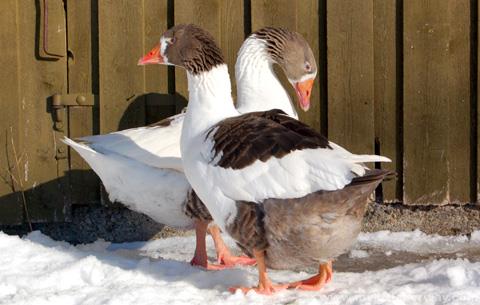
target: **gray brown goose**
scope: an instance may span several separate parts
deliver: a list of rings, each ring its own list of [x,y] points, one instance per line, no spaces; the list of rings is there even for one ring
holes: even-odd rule
[[[239,287],[244,291],[253,289],[261,293],[270,293],[290,285],[275,285],[268,279],[266,267],[289,268],[315,263],[320,264],[318,276],[289,286],[305,289],[319,289],[331,275],[330,261],[345,251],[354,241],[359,229],[368,196],[389,172],[379,170],[372,171],[365,167],[364,162],[389,162],[389,158],[373,155],[355,155],[326,139],[306,125],[286,115],[280,110],[241,114],[233,106],[228,71],[221,52],[211,35],[195,25],[178,25],[165,32],[161,39],[160,52],[160,62],[185,68],[187,72],[190,103],[186,113],[181,138],[181,151],[185,174],[197,194],[207,207],[215,222],[257,259],[259,274],[259,285],[254,288]]]

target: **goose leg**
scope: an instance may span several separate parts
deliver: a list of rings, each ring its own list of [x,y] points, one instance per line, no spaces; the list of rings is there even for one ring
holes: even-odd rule
[[[206,238],[207,230],[209,222],[205,221],[197,220],[195,223],[196,243],[195,252],[193,257],[190,263],[192,266],[196,266],[204,268],[208,270],[220,270],[228,267],[224,265],[217,265],[208,263],[208,258],[206,248]]]
[[[289,284],[289,288],[292,288],[304,290],[309,290],[313,291],[320,290],[323,286],[331,281],[333,276],[332,261],[324,264],[320,264],[319,270],[318,274],[312,277],[305,280],[300,281]]]
[[[260,251],[254,250],[253,252],[257,262],[257,266],[259,273],[259,283],[257,287],[232,287],[228,290],[233,293],[239,288],[245,294],[252,290],[256,292],[261,294],[265,294],[269,295],[288,288],[288,284],[273,284],[268,277],[266,267],[264,256],[265,251]]]
[[[246,256],[236,256],[232,255],[229,249],[224,242],[220,231],[219,227],[215,225],[211,225],[208,229],[208,231],[212,237],[213,241],[214,241],[215,247],[217,254],[217,264],[223,265],[227,267],[232,267],[236,265],[253,265],[257,262],[254,258],[250,258]]]

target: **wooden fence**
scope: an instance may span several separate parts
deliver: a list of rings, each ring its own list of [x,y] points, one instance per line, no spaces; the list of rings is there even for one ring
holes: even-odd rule
[[[477,203],[479,190],[478,135],[478,1],[470,0],[140,0],[5,0],[0,3],[0,39],[2,46],[0,81],[0,140],[6,152],[0,155],[0,223],[21,223],[28,217],[33,221],[67,221],[71,205],[98,202],[100,196],[98,181],[81,158],[57,140],[64,135],[74,137],[107,132],[146,124],[177,112],[188,95],[185,71],[157,66],[137,67],[137,59],[154,45],[169,26],[181,23],[195,23],[211,31],[223,49],[232,73],[237,51],[246,35],[263,26],[282,26],[302,33],[316,54],[319,71],[312,98],[313,108],[301,118],[339,144],[356,153],[378,153],[392,158],[393,162],[385,167],[398,171],[398,179],[385,183],[377,193],[377,200],[412,205],[435,205]]]

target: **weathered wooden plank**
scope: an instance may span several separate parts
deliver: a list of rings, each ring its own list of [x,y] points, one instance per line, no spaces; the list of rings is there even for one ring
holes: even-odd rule
[[[98,203],[100,198],[99,193],[100,188],[99,185],[100,182],[97,176],[91,169],[87,163],[72,149],[70,149],[69,159],[69,183],[71,192],[70,196],[71,204],[85,204]],[[98,124],[98,118],[94,118],[94,109],[91,107],[69,107],[68,111],[69,123],[69,137],[76,138],[93,134],[94,124]]]
[[[40,35],[42,29],[37,29],[37,14],[41,8],[36,1],[26,1],[18,4],[18,16],[19,42],[18,49],[20,68],[20,107],[21,136],[18,142],[17,152],[24,155],[21,164],[27,203],[33,221],[62,221],[68,211],[68,194],[67,185],[63,175],[68,168],[67,158],[56,160],[57,150],[55,135],[52,129],[52,115],[46,107],[48,98],[57,93],[63,94],[67,92],[66,67],[66,54],[57,60],[43,60],[39,57],[36,42],[36,35]],[[60,32],[64,31],[64,35],[55,36],[59,41],[55,42],[56,45],[65,44],[65,15],[57,14],[57,18],[48,19],[50,27],[55,27]],[[49,8],[54,9],[58,12],[63,12],[63,1],[59,0],[49,1]]]
[[[319,47],[319,22],[319,9],[317,0],[312,0],[308,1],[300,1],[297,10],[297,26],[296,30],[301,33],[310,45],[316,58],[317,68],[320,68]],[[320,103],[326,103],[326,101],[320,101],[320,88],[319,81],[321,72],[318,69],[317,77],[313,89],[311,100],[311,109],[306,113],[300,110],[299,111],[300,119],[316,129],[318,131],[320,131],[320,124],[321,112]]]
[[[100,121],[100,132],[104,133],[132,127],[144,125],[145,121],[145,101],[141,95],[145,90],[145,79],[144,68],[138,67],[137,62],[146,50],[144,43],[144,26],[143,22],[144,10],[144,1],[110,0],[98,1],[99,45]]]
[[[219,12],[221,4],[219,0],[174,0],[174,15],[175,24],[193,23],[209,31],[214,37],[219,44],[220,33],[219,28]],[[180,68],[175,68],[175,83],[176,92],[188,99],[188,85],[185,70]]]
[[[470,58],[469,31],[470,1],[465,0],[437,1],[427,1],[405,0],[404,5],[404,174],[405,183],[404,190],[404,203],[409,204],[437,204],[464,203],[469,201],[470,123],[469,108],[470,82]]]
[[[0,155],[0,224],[17,224],[23,221],[22,203],[20,194],[17,192],[18,188],[18,184],[11,178],[11,174],[17,177],[17,171],[14,167],[16,162],[12,150],[12,141],[17,144],[19,143],[19,128],[21,127],[19,119],[19,112],[21,103],[20,96],[19,71],[18,42],[19,36],[17,24],[18,24],[17,0],[9,0],[0,2],[0,41],[4,42],[8,42],[8,47],[5,47],[0,58],[0,64],[2,68],[0,72],[0,105],[2,109],[2,114],[0,122],[0,141],[3,151]]]
[[[327,4],[328,84],[328,133],[329,139],[343,146],[354,153],[374,153],[374,69],[373,36],[373,0],[353,0],[339,1],[329,0]]]
[[[243,40],[243,1],[239,0],[228,1],[214,0],[175,0],[174,5],[175,16],[174,19],[176,24],[187,23],[193,23],[198,25],[210,32],[214,37],[221,47],[229,68],[232,84],[232,93],[235,92],[233,85],[234,69],[236,54]],[[176,68],[176,91],[183,96],[188,98],[186,74],[184,70]]]
[[[280,0],[268,1],[270,0],[252,0],[251,3],[252,29],[253,31],[266,26],[275,26],[284,27],[293,30],[297,30],[297,17],[299,4],[298,1]]]
[[[167,0],[144,0],[144,53],[148,52],[155,44],[159,43],[160,37],[167,28]],[[167,93],[168,87],[167,67],[162,65],[147,65],[145,68],[145,92],[158,92]]]
[[[309,44],[313,51],[318,65],[319,61],[319,25],[318,0],[299,1],[279,0],[272,1],[260,0],[254,0],[251,2],[252,16],[252,29],[254,31],[266,26],[271,26],[282,27],[297,31],[302,34]],[[300,119],[316,129],[320,131],[320,91],[318,77],[312,90],[311,103],[311,109],[306,113],[297,107],[297,112],[299,113]],[[296,101],[296,96],[292,87],[280,70],[278,74],[284,86],[289,92],[292,99]]]
[[[220,38],[218,39],[228,66],[232,85],[232,96],[236,99],[235,65],[238,51],[244,39],[244,21],[243,17],[244,13],[244,1],[240,0],[234,0],[232,1],[221,1],[221,4],[219,14],[219,24]]]
[[[148,102],[146,110],[147,110],[146,115],[146,124],[150,124],[154,123],[171,116],[177,113],[177,108],[175,104],[175,95],[167,94],[163,94],[151,93],[146,96]]]
[[[167,0],[157,1],[159,0],[144,0],[144,40],[145,45],[144,52],[149,51],[154,45],[158,43],[161,36],[167,28]],[[162,65],[147,65],[145,68],[145,92],[168,93],[168,76],[167,67]],[[167,109],[158,105],[154,105],[155,101],[155,94],[149,94],[145,96],[146,102],[146,123],[153,123],[161,119],[175,114],[175,108],[173,105]]]
[[[69,75],[68,77],[69,84],[68,93],[83,92],[92,92],[92,28],[91,3],[88,1],[73,1],[69,0],[67,3],[67,13],[68,37],[67,37],[69,56],[68,57],[68,65]]]
[[[67,1],[68,45],[69,56],[67,61],[68,65],[68,92],[73,94],[78,93],[86,93],[93,92],[92,81],[92,54],[91,3],[88,1]],[[99,201],[99,180],[95,174],[84,160],[72,149],[70,149],[69,160],[70,169],[69,174],[69,181],[71,192],[71,204],[85,204]],[[99,114],[91,107],[69,107],[68,112],[69,125],[68,132],[69,137],[74,138],[94,134],[94,130],[98,130],[98,117],[94,114]]]
[[[374,84],[375,136],[378,140],[380,154],[387,156],[392,159],[392,163],[386,163],[382,164],[382,168],[393,170],[399,172],[400,168],[397,168],[397,162],[398,154],[397,150],[398,138],[398,132],[401,122],[397,120],[397,60],[396,13],[396,0],[375,0],[373,4],[374,14]],[[396,202],[402,200],[402,186],[393,179],[382,184],[383,190],[384,201],[389,202]]]

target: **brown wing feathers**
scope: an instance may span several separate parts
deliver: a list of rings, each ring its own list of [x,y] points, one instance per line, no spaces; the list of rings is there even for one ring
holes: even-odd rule
[[[308,126],[295,119],[289,117],[281,110],[275,109],[264,112],[254,112],[223,120],[212,128],[207,135],[207,137],[212,136],[214,141],[213,152],[214,155],[213,160],[221,154],[219,159],[216,165],[226,168],[241,169],[253,163],[257,160],[266,161],[272,157],[281,158],[292,151],[311,148],[331,148],[327,139]]]

